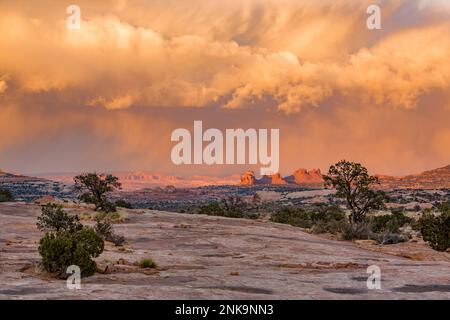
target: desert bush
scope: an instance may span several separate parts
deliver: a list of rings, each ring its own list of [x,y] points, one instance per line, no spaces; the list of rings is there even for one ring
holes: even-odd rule
[[[66,213],[60,205],[50,203],[41,207],[42,213],[37,219],[37,228],[47,233],[40,240],[38,250],[42,258],[42,264],[45,270],[60,278],[67,278],[66,269],[72,265],[76,265],[80,268],[82,276],[89,276],[96,272],[96,263],[91,259],[98,256],[103,251],[104,245],[103,240],[91,227],[84,227],[79,221],[79,217],[75,215],[72,216]]]
[[[413,219],[404,215],[402,211],[393,210],[391,214],[386,215],[374,216],[369,218],[369,221],[372,227],[372,231],[377,233],[382,232],[399,233],[400,231],[399,229],[406,224],[411,224],[413,221]]]
[[[101,219],[97,217],[96,219],[96,223],[94,227],[94,228],[98,235],[104,239],[105,240],[114,243],[115,246],[121,246],[125,243],[125,239],[122,235],[117,235],[113,230],[112,224],[108,218],[102,219]]]
[[[325,233],[337,234],[341,240],[374,240],[378,243],[383,245],[392,244],[408,241],[409,237],[400,233],[391,231],[388,229],[378,232],[374,232],[373,226],[368,220],[357,223],[350,223],[345,219],[340,220],[331,220],[327,221],[321,220],[314,222],[310,232],[318,234]]]
[[[327,207],[320,207],[313,210],[307,211],[301,208],[289,207],[285,207],[272,214],[271,221],[274,222],[287,224],[298,227],[310,229],[310,232],[315,234],[330,233],[336,235],[343,240],[374,240],[381,244],[392,244],[407,241],[409,237],[400,233],[400,227],[413,220],[400,213],[395,213],[392,215],[367,218],[360,222],[354,223],[349,222],[345,213],[336,206],[329,206]],[[372,224],[375,220],[376,225]]]
[[[222,208],[219,204],[218,202],[211,202],[211,203],[201,206],[200,207],[198,213],[200,214],[212,216],[224,216],[224,212]]]
[[[99,220],[107,219],[112,223],[117,223],[124,222],[126,219],[125,215],[122,215],[118,212],[117,211],[113,212],[109,212],[107,213],[103,211],[99,211],[93,216],[94,218],[94,220],[101,219]]]
[[[450,209],[447,205],[443,205],[440,209],[440,215],[436,216],[426,211],[419,220],[419,224],[421,233],[424,240],[428,242],[431,247],[435,250],[440,251],[445,251],[450,248]]]
[[[317,234],[329,233],[337,235],[339,235],[348,223],[346,220],[330,220],[328,221],[324,220],[315,221],[311,229],[311,232]]]
[[[341,224],[346,218],[345,213],[336,206],[328,206],[309,211],[300,208],[290,207],[285,207],[272,214],[271,221],[275,222],[288,224],[299,227],[306,228],[312,228],[312,232],[317,233],[322,233],[329,232],[334,233],[338,232]]]
[[[398,233],[394,233],[389,231],[383,231],[385,232],[377,233],[373,233],[372,235],[372,239],[377,241],[378,244],[384,245],[391,244],[395,244],[408,241],[409,237],[406,235]]]
[[[333,221],[322,221],[314,224],[312,231],[316,233],[328,232],[339,235],[342,240],[374,240],[381,244],[393,244],[401,242],[408,241],[409,237],[400,233],[400,228],[407,224],[413,223],[413,219],[404,215],[402,211],[393,210],[392,214],[379,216],[365,217],[362,221],[355,223],[350,223],[343,218],[343,215],[338,212]]]
[[[9,189],[5,188],[0,188],[0,202],[12,202],[14,201],[14,197],[12,193]]]
[[[334,206],[328,206],[320,207],[317,209],[311,211],[310,215],[313,222],[328,222],[341,221],[347,218],[344,212],[337,206],[333,205]]]
[[[90,227],[83,227],[75,232],[65,231],[54,233],[47,233],[40,241],[38,250],[42,258],[42,264],[45,270],[60,278],[67,278],[66,270],[70,265],[75,265],[80,268],[82,276],[88,276],[93,275],[96,271],[96,263],[91,259],[99,256],[103,251],[104,247],[104,243],[101,237]]]
[[[118,207],[129,209],[133,209],[133,208],[132,204],[122,199],[120,199],[115,202],[115,206]]]
[[[116,207],[115,203],[109,202],[106,198],[101,202],[103,203],[102,206],[101,210],[107,213],[115,213],[117,211],[117,207]]]
[[[228,197],[223,199],[220,203],[221,208],[223,209],[224,215],[225,217],[236,218],[251,218],[254,216],[251,214],[249,214],[247,204],[243,201],[241,197],[237,196],[230,196]]]
[[[370,224],[366,222],[359,222],[355,223],[346,223],[342,225],[342,228],[340,233],[340,237],[344,240],[364,240],[373,239],[374,237]]]
[[[157,266],[157,264],[150,258],[144,258],[146,259],[142,259],[139,263],[139,267],[142,268],[147,269],[156,268]]]
[[[49,232],[60,232],[62,231],[75,232],[81,229],[82,225],[79,221],[79,217],[75,215],[71,216],[64,211],[62,206],[57,204],[49,203],[41,207],[42,213],[37,219],[37,227],[40,231]]]
[[[300,208],[290,207],[284,207],[272,214],[270,220],[273,222],[287,224],[298,227],[305,228],[310,228],[312,225],[311,214],[308,212]]]
[[[199,207],[198,213],[213,216],[220,216],[232,218],[238,218],[255,219],[259,217],[258,213],[254,212],[247,203],[243,201],[241,197],[237,196],[231,196],[221,200],[220,202],[212,202],[208,204]]]

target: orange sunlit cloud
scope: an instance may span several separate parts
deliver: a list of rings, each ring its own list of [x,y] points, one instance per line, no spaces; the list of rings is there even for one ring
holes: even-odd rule
[[[246,1],[76,1],[81,9],[81,30],[66,29],[66,8],[71,3],[48,1],[33,3],[27,1],[1,2],[0,10],[0,168],[27,172],[77,171],[89,166],[106,170],[148,170],[196,174],[204,171],[214,173],[235,172],[243,168],[173,167],[170,163],[170,131],[181,126],[190,127],[195,116],[211,126],[228,128],[241,127],[276,127],[281,129],[281,170],[287,173],[299,166],[325,168],[332,162],[344,157],[364,162],[374,171],[393,174],[415,172],[450,163],[450,142],[448,133],[450,89],[450,7],[446,1],[405,0],[381,1],[383,29],[368,31],[366,7],[373,1],[254,0]],[[102,156],[92,154],[101,149]]]

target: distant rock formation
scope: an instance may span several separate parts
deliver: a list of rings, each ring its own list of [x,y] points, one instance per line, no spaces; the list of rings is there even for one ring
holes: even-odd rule
[[[448,166],[432,170],[426,171],[420,174],[403,176],[404,177],[397,177],[381,175],[378,175],[381,184],[381,188],[386,189],[400,188],[409,189],[435,189],[450,188],[450,164]]]
[[[245,186],[251,186],[255,184],[255,175],[253,171],[248,171],[241,175],[240,184],[240,185]]]
[[[323,178],[320,169],[314,169],[309,171],[305,169],[298,169],[291,175],[283,178],[280,173],[278,173],[271,175],[263,175],[260,179],[256,179],[253,171],[248,171],[241,175],[240,184],[242,186],[265,185],[286,185],[291,184],[308,186],[315,187],[319,187],[323,186]]]
[[[290,183],[301,184],[299,185],[306,184],[323,184],[323,177],[321,173],[320,169],[313,169],[309,171],[305,169],[298,169],[290,176],[286,177],[286,181]]]
[[[40,182],[40,181],[44,182],[47,180],[35,177],[25,176],[18,174],[14,174],[1,171],[0,172],[0,183],[12,183],[31,182]]]
[[[288,184],[282,177],[280,173],[277,173],[270,176],[269,176],[272,185],[283,185]]]
[[[383,175],[377,175],[380,181],[380,189],[435,189],[450,188],[450,164],[448,166],[432,170],[426,171],[420,174],[410,175],[399,177]],[[263,176],[259,179],[256,179],[253,171],[248,171],[241,176],[241,181],[240,185],[244,186],[261,185],[296,185],[313,188],[320,188],[324,186],[324,180],[320,169],[314,169],[310,170],[302,169],[298,169],[291,175],[283,177],[278,173],[273,175]]]

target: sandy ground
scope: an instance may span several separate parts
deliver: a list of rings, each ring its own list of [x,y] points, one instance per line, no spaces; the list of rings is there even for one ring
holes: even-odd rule
[[[381,247],[368,244],[337,241],[309,234],[301,229],[285,225],[266,222],[170,213],[145,210],[127,210],[128,222],[115,226],[117,233],[125,235],[128,245],[122,249],[108,244],[105,251],[97,260],[100,270],[107,271],[82,280],[82,289],[74,291],[67,289],[65,281],[53,279],[35,267],[39,262],[37,243],[42,234],[35,228],[36,218],[40,213],[40,207],[33,204],[2,203],[0,209],[0,299],[450,299],[450,253],[434,253],[423,242]],[[381,290],[369,290],[366,285],[367,269],[371,264],[381,267]],[[143,270],[132,264],[146,257],[152,257],[159,266],[157,270]],[[76,207],[67,209],[72,212],[81,213],[89,209]]]

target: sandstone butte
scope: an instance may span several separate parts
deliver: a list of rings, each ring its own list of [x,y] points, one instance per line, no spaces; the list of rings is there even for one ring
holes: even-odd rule
[[[320,169],[314,169],[309,171],[305,169],[298,169],[291,175],[283,178],[280,173],[278,173],[268,176],[264,176],[259,179],[256,178],[253,171],[248,171],[241,175],[241,179],[240,186],[251,186],[259,184],[278,185],[295,184],[299,185],[303,185],[310,186],[308,185],[323,186],[323,177]]]

